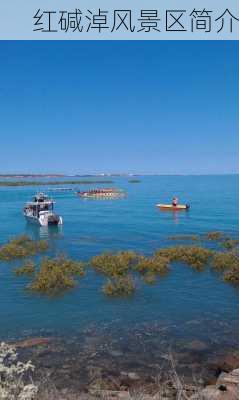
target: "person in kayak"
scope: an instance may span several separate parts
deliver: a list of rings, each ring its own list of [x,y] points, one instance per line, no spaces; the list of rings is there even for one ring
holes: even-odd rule
[[[173,197],[172,204],[172,206],[176,207],[178,204],[178,198],[177,197]]]

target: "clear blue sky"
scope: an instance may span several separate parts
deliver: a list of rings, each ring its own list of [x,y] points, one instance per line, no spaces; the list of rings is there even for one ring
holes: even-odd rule
[[[0,42],[0,173],[16,172],[35,173],[57,172],[62,173],[113,172],[156,173],[239,173],[239,42],[116,42],[56,42]]]

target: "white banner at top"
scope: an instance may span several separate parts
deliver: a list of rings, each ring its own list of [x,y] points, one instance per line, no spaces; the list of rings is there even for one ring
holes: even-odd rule
[[[139,0],[135,1],[113,0],[24,0],[1,0],[0,7],[0,40],[239,40],[239,0],[207,0],[203,1],[195,0]]]

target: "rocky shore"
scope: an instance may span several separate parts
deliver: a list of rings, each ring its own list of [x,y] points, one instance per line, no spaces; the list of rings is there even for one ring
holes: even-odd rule
[[[146,339],[140,331],[134,333],[135,338],[120,337],[120,331],[117,339],[106,331],[102,331],[100,336],[90,329],[80,337],[73,337],[66,339],[54,337],[31,337],[12,343],[17,349],[20,359],[25,361],[30,359],[36,367],[33,378],[39,388],[38,400],[62,400],[93,399],[97,398],[121,400],[139,399],[154,400],[239,400],[239,345],[236,350],[232,348],[212,350],[207,343],[195,338],[190,341],[178,344],[170,348],[166,346],[167,329],[161,329],[161,346],[156,347],[159,340],[151,333],[148,344]]]

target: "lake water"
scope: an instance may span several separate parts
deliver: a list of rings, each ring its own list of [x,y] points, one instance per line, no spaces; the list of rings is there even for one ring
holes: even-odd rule
[[[168,276],[159,280],[155,286],[146,285],[138,279],[136,295],[128,299],[110,299],[104,296],[101,290],[104,278],[91,271],[80,281],[77,288],[58,298],[51,298],[29,294],[25,289],[28,279],[15,277],[12,269],[21,263],[17,261],[8,263],[0,263],[0,339],[13,339],[25,336],[49,334],[70,338],[78,334],[82,334],[93,326],[100,330],[117,335],[121,335],[121,342],[128,335],[138,332],[152,331],[152,327],[157,327],[157,338],[166,326],[168,332],[164,338],[164,344],[171,344],[175,341],[199,339],[213,346],[239,346],[239,289],[221,281],[218,276],[207,270],[199,273],[184,265],[174,265]],[[36,193],[37,187],[5,187],[0,189],[0,243],[4,243],[10,238],[25,232],[35,238],[47,238],[50,242],[49,254],[65,253],[73,258],[87,260],[94,255],[107,250],[114,251],[130,249],[150,254],[158,248],[171,245],[169,236],[181,234],[204,234],[209,231],[219,230],[237,238],[239,223],[239,176],[147,176],[139,178],[141,182],[136,184],[129,183],[127,177],[112,178],[115,186],[126,190],[128,195],[125,199],[111,200],[82,200],[73,192],[54,192],[53,185],[50,192],[56,202],[56,211],[63,216],[64,224],[60,229],[48,229],[26,224],[22,214],[23,205]],[[160,212],[154,205],[159,202],[166,203],[176,194],[182,203],[190,203],[191,211],[178,213]],[[81,185],[81,191],[90,187]]]

